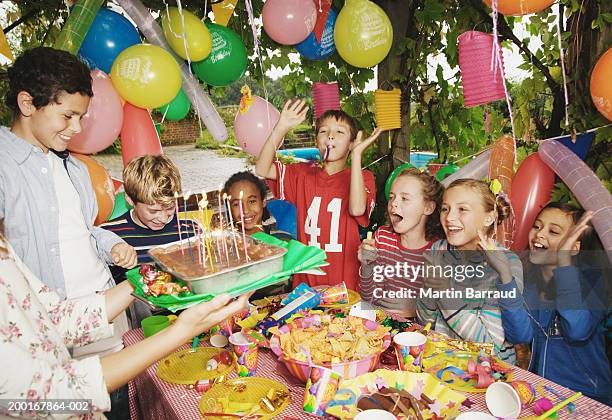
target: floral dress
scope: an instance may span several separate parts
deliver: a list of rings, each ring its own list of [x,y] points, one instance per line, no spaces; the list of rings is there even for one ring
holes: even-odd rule
[[[112,335],[113,327],[108,323],[104,294],[95,294],[72,300],[63,300],[35,277],[19,259],[4,237],[0,234],[0,373],[0,418],[6,415],[31,418],[37,417],[35,413],[9,411],[7,400],[24,399],[33,401],[52,399],[91,399],[94,414],[80,416],[84,418],[104,418],[100,412],[110,410],[110,402],[99,357],[95,356],[80,360],[73,360],[67,348],[83,346]],[[70,414],[53,414],[43,418],[63,419],[80,417]]]

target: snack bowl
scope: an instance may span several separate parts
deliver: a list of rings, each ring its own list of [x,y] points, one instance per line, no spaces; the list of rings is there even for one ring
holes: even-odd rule
[[[300,329],[304,329],[314,325],[322,319],[328,319],[332,318],[328,315],[321,315],[319,316],[308,316],[296,319],[292,322],[284,325],[278,329],[278,334],[274,334],[270,341],[270,348],[278,357],[292,375],[304,383],[308,380],[310,369],[310,365],[308,361],[303,361],[287,356],[284,352],[281,346],[279,335],[285,334],[296,328]],[[379,351],[363,358],[355,360],[333,363],[316,363],[341,374],[344,379],[350,379],[372,371],[377,368],[380,356],[390,345],[392,341],[390,333],[388,331],[383,338],[382,349]],[[368,320],[359,319],[366,325],[380,325]]]

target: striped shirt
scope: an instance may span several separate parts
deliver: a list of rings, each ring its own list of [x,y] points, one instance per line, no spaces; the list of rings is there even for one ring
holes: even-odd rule
[[[175,215],[171,221],[160,230],[152,230],[141,226],[135,223],[132,217],[132,209],[118,218],[108,222],[104,223],[101,227],[116,234],[136,250],[139,264],[150,263],[152,259],[147,252],[152,248],[179,240],[177,219]],[[183,239],[194,236],[194,221],[188,219],[180,221],[181,233]],[[124,279],[127,270],[114,265],[111,269],[113,276],[117,282]]]
[[[430,242],[420,249],[408,249],[402,246],[400,235],[396,233],[388,226],[382,226],[375,232],[374,239],[376,250],[376,260],[368,265],[362,264],[360,272],[360,292],[362,299],[386,310],[408,313],[413,317],[416,306],[416,299],[423,284],[422,267],[425,261],[423,254],[426,250],[430,249],[433,242]],[[400,297],[391,297],[389,292],[401,293]],[[408,293],[412,294],[415,298],[408,297]]]

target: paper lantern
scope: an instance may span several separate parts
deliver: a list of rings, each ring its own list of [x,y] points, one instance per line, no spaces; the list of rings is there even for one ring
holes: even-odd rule
[[[329,110],[340,110],[339,86],[337,82],[326,83],[320,82],[315,82],[312,86],[312,91],[314,114],[315,120],[324,113]]]
[[[590,81],[590,91],[592,99],[596,107],[603,116],[612,122],[612,48],[609,48],[600,58],[593,69]]]
[[[385,130],[401,128],[401,108],[400,103],[401,93],[400,89],[395,88],[389,91],[377,89],[374,94],[375,98],[377,127]]]
[[[476,31],[463,32],[458,38],[459,58],[459,64],[464,94],[464,106],[467,108],[488,103],[505,98],[504,88],[503,67],[503,58],[501,50],[498,44],[499,54],[499,58],[501,61],[501,70],[498,65],[496,70],[491,68],[493,41],[492,35]]]

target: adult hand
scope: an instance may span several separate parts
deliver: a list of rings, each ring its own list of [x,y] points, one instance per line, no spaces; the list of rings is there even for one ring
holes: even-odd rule
[[[505,253],[506,249],[497,244],[494,239],[488,237],[480,231],[478,231],[479,239],[478,245],[484,252],[485,257],[490,265],[499,275],[503,284],[509,283],[512,279],[512,274],[509,261]]]
[[[306,119],[307,113],[309,108],[304,99],[297,99],[289,100],[285,103],[280,115],[279,121],[277,122],[276,126],[286,132],[300,124]]]
[[[376,260],[378,255],[377,250],[374,239],[364,239],[358,249],[358,260],[362,263],[368,265],[372,263]]]
[[[364,140],[363,137],[363,132],[359,131],[356,138],[351,154],[361,156],[364,151],[375,141],[384,130],[379,128],[375,128],[370,137]]]
[[[121,267],[128,269],[135,267],[137,264],[137,254],[134,248],[126,243],[124,241],[113,246],[111,250],[111,256],[114,264]]]
[[[185,332],[187,337],[193,337],[200,334],[205,331],[218,324],[225,319],[238,312],[242,311],[247,308],[248,299],[251,294],[244,294],[234,300],[227,295],[219,295],[210,301],[199,304],[188,309],[182,312],[175,323],[176,327],[181,329]]]

